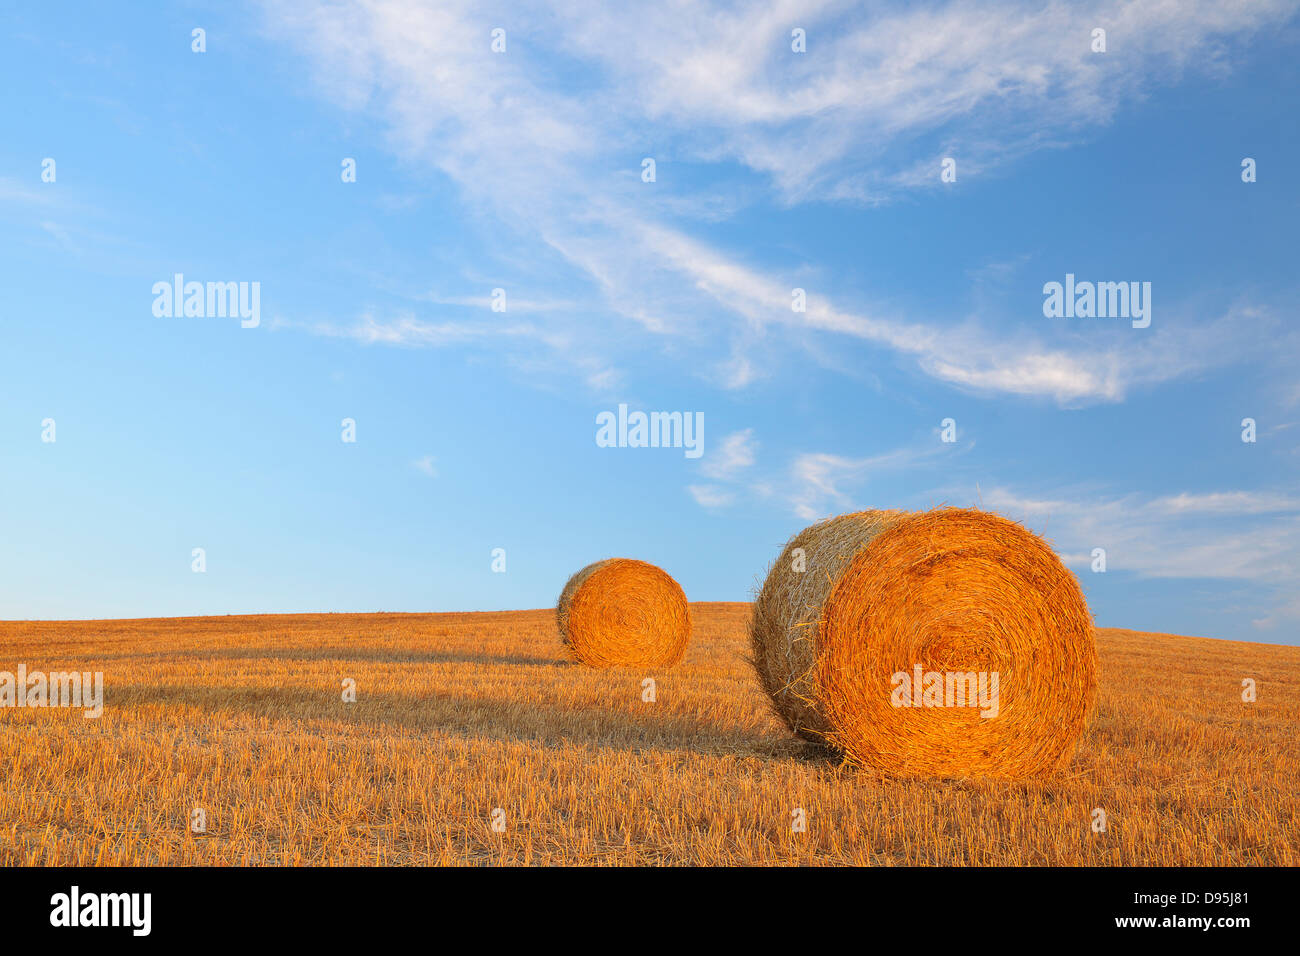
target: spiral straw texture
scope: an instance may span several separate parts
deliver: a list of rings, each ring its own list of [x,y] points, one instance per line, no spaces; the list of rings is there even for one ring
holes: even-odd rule
[[[943,508],[927,512],[867,511],[844,515],[810,526],[793,537],[770,570],[756,602],[751,623],[752,661],[778,715],[802,738],[829,743],[852,763],[896,776],[1026,776],[1049,772],[1066,765],[1093,709],[1097,669],[1093,624],[1077,580],[1041,538],[1006,518],[979,510]],[[996,673],[996,707],[961,706],[962,694],[925,696],[913,676],[939,674],[943,683]],[[915,697],[899,699],[899,674],[917,687]]]
[[[596,667],[629,666],[634,665],[656,667],[673,665],[683,657],[691,634],[691,621],[685,595],[676,581],[659,567],[639,560],[616,558],[595,562],[576,573],[567,583],[557,603],[557,618],[561,634],[575,660]]]

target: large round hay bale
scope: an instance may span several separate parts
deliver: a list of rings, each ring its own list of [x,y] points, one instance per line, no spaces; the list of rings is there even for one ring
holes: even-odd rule
[[[677,582],[659,567],[639,560],[616,558],[596,562],[580,570],[567,582],[556,607],[560,632],[574,659],[596,667],[629,666],[663,667],[677,663],[683,656],[691,633],[691,621],[686,597]]]
[[[1049,772],[1067,763],[1092,711],[1097,667],[1093,623],[1077,580],[1041,538],[1006,518],[979,510],[944,508],[927,512],[865,511],[818,522],[794,536],[770,570],[755,604],[751,626],[753,661],[778,715],[801,737],[828,743],[855,764],[897,776],[1022,776]]]

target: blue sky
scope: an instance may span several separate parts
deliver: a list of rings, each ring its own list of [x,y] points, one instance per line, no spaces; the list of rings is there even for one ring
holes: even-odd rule
[[[789,535],[817,518],[860,508],[982,504],[1043,532],[1079,575],[1099,625],[1300,644],[1300,333],[1295,329],[1299,25],[1296,3],[923,4],[747,3],[607,9],[601,4],[265,3],[134,9],[81,3],[0,13],[0,77],[7,94],[0,154],[0,618],[78,618],[293,611],[493,609],[550,606],[571,572],[597,558],[624,554],[664,565],[694,600],[745,600]],[[155,317],[153,285],[179,272],[188,280],[259,283],[260,325],[244,329],[237,317]],[[1069,274],[1086,281],[1151,282],[1151,320],[1044,317],[1044,286]],[[623,403],[633,410],[703,413],[703,450],[597,447],[595,417]],[[492,549],[506,549],[506,573],[492,571]],[[956,182],[940,181],[943,159],[955,159]],[[1242,419],[1256,420],[1256,442],[1242,442]],[[1244,157],[1256,160],[1257,181],[1242,182]],[[356,442],[341,440],[343,418],[356,420]],[[204,548],[206,572],[192,572],[192,549]],[[1093,572],[1093,548],[1106,549],[1106,572]],[[342,182],[343,159],[356,160],[356,182]],[[793,29],[806,31],[806,53],[791,50]],[[1092,51],[1094,28],[1106,29],[1106,52]]]

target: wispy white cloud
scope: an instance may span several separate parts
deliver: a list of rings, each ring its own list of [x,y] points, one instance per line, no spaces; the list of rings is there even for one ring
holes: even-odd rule
[[[759,373],[752,361],[744,355],[733,355],[733,356],[712,366],[712,378],[720,387],[730,390],[743,389],[759,377]]]
[[[875,455],[855,457],[823,452],[796,453],[784,470],[770,468],[754,476],[757,443],[751,428],[727,435],[701,470],[716,481],[712,484],[690,485],[687,491],[704,507],[719,507],[735,503],[743,494],[754,499],[783,501],[801,520],[814,521],[852,508],[854,500],[871,478],[904,470],[919,472],[973,449],[974,442],[952,444],[926,440]]]
[[[390,319],[380,319],[367,313],[354,323],[341,325],[325,322],[313,324],[312,329],[318,334],[334,337],[350,338],[365,344],[380,344],[405,347],[443,347],[495,338],[538,337],[539,331],[531,325],[518,323],[470,322],[458,321],[432,322],[419,319],[409,314]]]
[[[708,485],[692,484],[686,488],[698,505],[707,508],[718,508],[727,506],[733,503],[735,499],[735,492],[719,485]]]
[[[1130,572],[1144,578],[1177,579],[1212,579],[1249,582],[1259,585],[1268,603],[1257,608],[1256,626],[1273,626],[1295,615],[1300,606],[1293,596],[1300,592],[1300,498],[1276,491],[1230,491],[1151,496],[1132,495],[1108,497],[1086,492],[1058,494],[1045,498],[1023,496],[1005,487],[983,491],[979,499],[983,506],[1023,521],[1049,536],[1067,563],[1083,571],[1091,566],[1093,548],[1105,548],[1108,571]]]
[[[859,6],[842,0],[701,4],[676,8],[671,17],[644,14],[629,30],[626,11],[597,3],[566,3],[558,10],[566,43],[607,70],[612,91],[632,121],[709,135],[690,138],[703,157],[727,156],[768,175],[790,201],[808,197],[874,199],[923,181],[938,187],[937,159],[956,144],[963,146],[962,175],[971,175],[1022,151],[1085,136],[1156,85],[1177,80],[1186,69],[1226,71],[1232,42],[1286,19],[1296,9],[1290,2],[1230,3],[1200,0],[1175,3],[1118,1],[1098,3],[963,2]],[[929,176],[890,169],[892,144],[911,144],[928,133],[940,135]],[[1108,53],[1091,52],[1091,30],[1099,25],[1108,30]],[[795,25],[807,31],[807,53],[792,54],[790,33]]]
[[[1181,493],[1177,495],[1160,497],[1150,502],[1153,511],[1175,515],[1195,514],[1228,515],[1240,516],[1285,513],[1300,513],[1300,498],[1288,495],[1263,492],[1251,492],[1238,491],[1195,494]]]
[[[14,178],[0,176],[0,202],[41,207],[60,205],[63,199],[56,183],[45,184],[36,180],[36,175],[34,171],[32,184]]]
[[[40,228],[53,238],[61,247],[70,252],[76,253],[78,248],[65,228],[58,223],[50,221],[41,221]]]
[[[1241,307],[1212,322],[1196,326],[1167,322],[1177,329],[1121,330],[1118,335],[1094,335],[1062,349],[1039,345],[1022,333],[1015,339],[1001,338],[975,327],[941,327],[845,311],[818,294],[807,294],[805,313],[791,310],[791,287],[723,256],[699,242],[663,227],[645,226],[640,234],[654,257],[693,279],[695,286],[718,303],[742,315],[753,325],[783,324],[856,338],[914,358],[921,370],[940,380],[978,391],[1047,396],[1065,404],[1121,399],[1130,387],[1163,382],[1238,358],[1251,342],[1260,341],[1260,330],[1278,322],[1260,310]],[[1097,346],[1098,338],[1110,344]]]
[[[851,459],[827,453],[800,454],[790,469],[797,486],[792,499],[795,512],[800,518],[811,521],[825,516],[824,509],[817,506],[827,503],[843,506],[849,500],[848,495],[841,487],[844,481],[858,478],[869,466],[869,459]]]
[[[532,313],[549,313],[571,310],[576,306],[572,300],[508,298],[509,314]],[[490,310],[493,302],[491,294],[473,295],[447,296],[430,293],[422,297],[426,301],[438,305],[458,306]]]
[[[1087,137],[1128,103],[1189,69],[1227,70],[1235,43],[1291,15],[1295,5],[1277,0],[1240,4],[1215,2],[1062,4],[956,2],[863,10],[842,0],[694,5],[633,13],[600,3],[522,4],[506,15],[508,53],[490,53],[487,21],[476,4],[369,1],[346,5],[266,0],[270,28],[313,58],[319,83],[333,101],[383,117],[394,153],[444,172],[470,202],[577,268],[603,305],[632,322],[630,329],[606,331],[601,347],[638,335],[688,340],[698,353],[723,341],[729,356],[701,362],[721,388],[741,388],[763,376],[753,357],[733,345],[746,329],[772,327],[791,335],[847,336],[897,354],[934,379],[974,391],[1051,398],[1065,405],[1120,400],[1134,387],[1168,382],[1240,356],[1244,340],[1230,334],[1239,314],[1208,325],[1180,324],[1178,336],[1096,337],[1056,346],[934,317],[905,319],[811,295],[805,314],[790,311],[790,281],[691,237],[668,220],[723,215],[716,203],[690,217],[681,194],[664,203],[633,173],[649,142],[661,143],[660,158],[739,162],[766,177],[775,196],[788,203],[813,198],[874,203],[939,180],[924,171],[949,150],[960,151],[960,177],[978,176],[1018,154]],[[459,341],[467,329],[407,324],[406,328],[363,329],[363,342]],[[549,58],[557,55],[590,69],[566,73],[582,80],[562,85]],[[1109,30],[1109,51],[1102,56],[1089,50],[1090,30],[1099,23]],[[794,24],[808,30],[808,53],[792,54],[788,37]],[[608,377],[609,359],[585,357],[595,381]],[[563,309],[547,321],[572,331]]]
[[[701,468],[702,473],[712,478],[726,480],[735,478],[738,473],[754,464],[757,444],[753,436],[753,428],[727,434],[707,456]]]
[[[593,391],[607,394],[621,383],[621,373],[598,354],[583,347],[572,333],[527,322],[499,321],[497,314],[474,321],[461,320],[436,322],[420,319],[409,313],[392,318],[378,318],[371,312],[350,323],[327,321],[305,322],[278,317],[269,325],[273,330],[304,329],[319,336],[352,340],[362,344],[409,348],[445,348],[457,346],[489,346],[506,355],[507,360],[520,367],[529,366],[535,371],[547,370],[570,375],[576,371]],[[505,348],[511,343],[527,344],[530,350],[526,358]]]
[[[430,478],[436,478],[438,474],[435,464],[435,458],[431,455],[426,455],[412,462],[413,467],[419,472]]]
[[[755,439],[753,429],[749,428],[727,434],[707,455],[701,465],[701,473],[714,480],[714,484],[691,484],[686,489],[699,506],[712,509],[729,506],[737,500],[739,488],[737,484],[743,474],[755,464],[758,443]]]
[[[916,469],[935,462],[945,456],[961,453],[970,448],[970,444],[944,444],[936,442],[911,445],[876,455],[854,458],[828,453],[805,453],[797,455],[791,463],[786,496],[796,516],[808,521],[814,521],[851,508],[854,497],[860,486],[873,476],[902,469]]]

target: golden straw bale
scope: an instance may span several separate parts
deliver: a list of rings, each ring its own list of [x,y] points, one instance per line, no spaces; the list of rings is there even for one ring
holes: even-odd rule
[[[595,562],[576,573],[567,583],[556,606],[560,632],[574,659],[596,667],[631,666],[663,667],[677,663],[684,655],[691,633],[691,619],[685,595],[676,581],[659,567],[639,560],[616,558]]]
[[[897,776],[1024,776],[1049,772],[1068,763],[1094,706],[1097,667],[1093,623],[1077,580],[1043,540],[1020,525],[995,514],[971,509],[942,508],[926,512],[866,511],[825,520],[794,535],[770,570],[754,606],[750,634],[754,665],[777,713],[798,736],[829,744],[852,763]],[[988,693],[971,705],[977,686]]]

